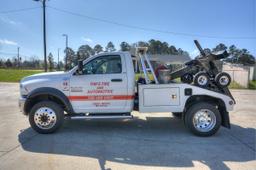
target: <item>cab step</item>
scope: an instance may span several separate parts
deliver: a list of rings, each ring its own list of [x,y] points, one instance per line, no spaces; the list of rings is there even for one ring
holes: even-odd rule
[[[130,114],[132,113],[89,113],[85,114],[81,113],[83,114],[77,114],[67,115],[65,118],[73,120],[86,119],[131,119],[134,117]]]

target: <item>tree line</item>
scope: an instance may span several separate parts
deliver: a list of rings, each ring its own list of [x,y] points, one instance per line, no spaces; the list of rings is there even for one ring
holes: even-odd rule
[[[157,40],[152,39],[148,41],[139,41],[135,43],[130,44],[124,41],[120,43],[119,51],[128,51],[134,54],[136,47],[148,47],[148,54],[163,54],[180,55],[184,55],[189,56],[189,53],[181,48],[178,48],[173,45],[168,44],[167,42],[164,42]],[[69,69],[76,65],[79,60],[83,60],[89,58],[89,57],[102,52],[113,52],[117,50],[114,44],[110,40],[104,49],[102,45],[98,44],[92,47],[88,44],[82,45],[76,51],[69,47],[64,50],[67,55],[67,69]],[[206,48],[203,50],[207,53],[214,52],[218,52],[223,50],[227,50],[230,54],[229,58],[225,59],[226,62],[241,64],[246,65],[251,65],[255,64],[255,57],[246,49],[242,49],[238,48],[234,45],[227,47],[225,44],[221,43],[212,49]],[[36,56],[32,56],[29,60],[22,61],[16,57],[10,58],[6,60],[0,59],[0,67],[9,68],[17,68],[21,67],[24,68],[43,69],[43,61]],[[56,62],[53,56],[51,52],[48,56],[48,66],[49,70],[64,70],[64,64],[66,59],[64,56],[64,61]]]
[[[134,54],[135,52],[136,47],[148,47],[148,53],[151,54],[165,54],[180,55],[184,55],[189,56],[188,52],[181,49],[182,48],[177,48],[173,45],[170,45],[166,42],[162,42],[158,40],[157,40],[152,39],[147,42],[143,41],[138,41],[140,42],[130,44],[124,41],[120,43],[120,46],[119,51],[128,51]],[[99,44],[97,44],[93,47],[92,47],[88,45],[81,45],[78,49],[76,53],[72,48],[67,48],[64,52],[68,54],[67,61],[67,67],[70,68],[77,64],[77,61],[86,59],[91,56],[103,52],[112,52],[117,51],[113,43],[111,41],[109,42],[108,42],[105,48],[105,49]]]
[[[242,49],[238,48],[234,45],[232,45],[228,47],[225,44],[221,43],[212,49],[206,48],[203,50],[207,53],[211,52],[214,53],[225,50],[227,50],[230,55],[228,58],[224,59],[225,62],[233,63],[237,64],[248,65],[246,66],[254,65],[255,63],[255,58],[247,49],[243,48]]]
[[[27,69],[43,69],[44,67],[44,61],[40,59],[36,56],[32,56],[28,59],[24,60],[23,61],[21,57],[19,58],[15,56],[11,57],[13,58],[1,59],[0,60],[0,68],[15,68],[20,69],[18,68]],[[50,71],[57,70],[63,70],[64,66],[64,62],[62,61],[61,60],[58,64],[56,61],[55,62],[52,54],[51,52],[48,56],[47,60],[48,62],[48,68]]]

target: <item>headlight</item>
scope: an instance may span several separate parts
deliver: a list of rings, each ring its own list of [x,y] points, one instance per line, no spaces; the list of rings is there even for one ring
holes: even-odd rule
[[[28,90],[26,86],[27,85],[25,85],[22,83],[20,83],[20,94],[23,95],[27,95],[28,94]]]

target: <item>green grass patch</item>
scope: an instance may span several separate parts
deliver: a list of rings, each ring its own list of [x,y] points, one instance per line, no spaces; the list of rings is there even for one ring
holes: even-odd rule
[[[256,89],[256,80],[252,80],[254,81],[250,81],[249,84],[249,89]]]
[[[13,69],[0,69],[0,82],[18,82],[23,78],[27,76],[43,72],[43,70],[29,70]]]
[[[135,80],[138,80],[139,76],[140,77],[146,78],[145,77],[143,73],[142,74],[138,73],[136,73],[135,76]],[[154,75],[150,74],[148,75],[150,80],[154,80],[153,76]]]
[[[236,82],[234,81],[232,81],[229,86],[230,89],[246,89],[244,88],[246,87],[242,86]]]
[[[143,74],[137,73],[136,72],[135,77],[136,82],[140,76],[141,77],[145,78],[144,74],[142,73]],[[152,74],[149,74],[149,78],[152,82],[154,79]],[[177,78],[173,80],[176,81],[178,83],[182,82],[181,81],[180,78]]]
[[[232,81],[234,82],[231,82],[231,84],[229,86],[230,89],[255,89],[256,91],[256,81],[254,80],[255,81],[250,81],[249,84],[248,88],[247,88],[243,86],[242,86],[236,82]]]

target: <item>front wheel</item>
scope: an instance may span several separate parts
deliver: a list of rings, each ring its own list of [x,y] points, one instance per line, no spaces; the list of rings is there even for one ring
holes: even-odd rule
[[[192,105],[190,108],[189,107],[185,115],[185,124],[188,129],[193,133],[198,136],[210,136],[216,133],[220,127],[221,125],[221,116],[217,108],[213,105],[209,103],[203,102]]]
[[[62,124],[64,120],[64,112],[63,110],[58,104],[51,101],[43,101],[34,105],[31,110],[29,114],[29,121],[32,128],[39,133],[46,134],[55,132]]]

